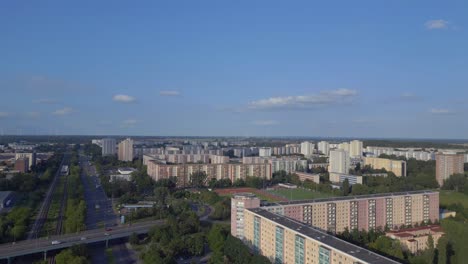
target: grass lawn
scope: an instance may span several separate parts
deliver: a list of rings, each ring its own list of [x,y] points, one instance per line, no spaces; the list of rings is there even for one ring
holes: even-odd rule
[[[287,199],[298,200],[302,200],[319,198],[323,198],[332,197],[333,195],[325,193],[317,192],[310,190],[303,189],[297,188],[299,189],[281,189],[269,191],[270,193],[287,198]]]
[[[466,195],[462,193],[451,191],[441,190],[440,193],[440,205],[442,205],[446,206],[452,204],[460,203],[466,208],[468,208],[468,195]]]

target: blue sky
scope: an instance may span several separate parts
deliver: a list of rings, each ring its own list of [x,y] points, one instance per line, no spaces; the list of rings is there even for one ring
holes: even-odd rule
[[[467,106],[468,102],[468,2],[462,1],[215,1],[11,1],[0,4],[0,87],[1,91],[0,116],[0,134],[81,134],[231,136],[318,136],[444,138],[468,138]]]

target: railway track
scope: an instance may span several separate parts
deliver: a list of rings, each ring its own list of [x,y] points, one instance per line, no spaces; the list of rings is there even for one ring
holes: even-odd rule
[[[55,230],[54,235],[59,235],[63,233],[64,233],[63,227],[63,223],[64,221],[68,197],[68,184],[67,186],[68,180],[68,173],[65,177],[64,185],[63,190],[63,194],[61,202],[60,209]],[[51,256],[48,261],[49,264],[55,264],[55,256]]]
[[[60,172],[61,167],[65,164],[67,159],[68,159],[67,154],[64,154],[62,161],[47,192],[43,203],[42,204],[38,214],[32,228],[27,237],[28,240],[34,238],[38,238],[43,227],[47,219],[54,192],[56,188],[58,182],[61,175]]]

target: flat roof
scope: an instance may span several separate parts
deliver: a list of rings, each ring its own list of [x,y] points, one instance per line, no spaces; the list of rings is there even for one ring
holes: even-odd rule
[[[285,202],[281,202],[271,203],[264,207],[275,206],[279,206],[295,204],[305,204],[323,202],[331,202],[336,201],[351,200],[356,199],[354,200],[373,198],[377,198],[391,196],[416,195],[414,194],[425,194],[438,193],[437,191],[427,190],[420,190],[422,191],[417,191],[399,192],[391,193],[371,194],[365,195],[349,196],[345,196],[325,198],[321,198],[305,200],[300,200]]]
[[[328,246],[333,250],[337,250],[355,258],[368,263],[389,264],[393,264],[400,263],[361,247],[355,245],[340,239],[321,230],[304,224],[290,218],[280,215],[272,213],[260,208],[253,208],[248,210],[258,215],[294,231],[304,236]]]

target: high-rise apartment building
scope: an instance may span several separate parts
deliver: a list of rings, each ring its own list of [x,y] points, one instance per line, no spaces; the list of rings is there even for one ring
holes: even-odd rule
[[[213,178],[218,180],[223,179],[230,179],[232,183],[239,179],[246,179],[247,176],[264,178],[265,180],[271,179],[272,173],[271,164],[267,163],[255,164],[230,164],[232,163],[224,164],[178,164],[174,165],[164,164],[154,160],[149,160],[147,163],[147,174],[154,180],[167,179],[173,177],[177,178],[177,185],[180,187],[185,187],[190,186],[191,175],[195,172],[201,171],[207,173],[207,181]]]
[[[350,150],[350,144],[348,142],[344,142],[339,144],[338,143],[337,149],[340,149],[348,152],[349,154]]]
[[[318,144],[318,149],[319,153],[321,153],[327,156],[329,155],[330,147],[328,142],[324,141],[320,141]]]
[[[133,141],[132,139],[128,138],[119,143],[118,148],[118,159],[121,161],[133,161],[134,156]]]
[[[33,150],[33,152],[29,152],[27,153],[23,152],[15,153],[15,160],[23,158],[27,158],[28,160],[28,169],[31,169],[31,167],[36,165],[36,154]]]
[[[102,150],[102,156],[113,155],[117,154],[116,153],[116,140],[112,138],[105,138],[101,140]]]
[[[445,180],[447,180],[451,175],[456,174],[462,174],[464,171],[464,154],[448,153],[437,153],[436,156],[436,179],[440,186],[443,186]]]
[[[375,169],[385,169],[386,171],[390,171],[394,173],[396,177],[406,176],[407,174],[406,161],[398,160],[393,160],[381,158],[367,157],[365,158],[364,159],[364,165],[368,165]]]
[[[267,147],[261,147],[263,148],[259,148],[259,156],[262,157],[267,157],[271,156],[272,152],[272,149]]]
[[[313,143],[305,141],[307,142],[301,142],[301,154],[303,154],[305,156],[312,156],[314,154],[314,150],[315,146]]]
[[[411,192],[392,193],[339,197],[298,201],[281,202],[260,207],[267,211],[288,217],[307,224],[319,229],[333,233],[340,233],[346,230],[351,230],[355,229],[368,231],[372,229],[383,229],[387,227],[391,229],[397,229],[404,225],[404,226],[419,224],[422,222],[434,222],[439,220],[439,193],[435,191],[415,191]]]
[[[15,160],[15,167],[14,165],[15,170],[17,170],[22,173],[28,172],[29,164],[29,159],[26,157],[22,157]]]
[[[325,232],[281,215],[275,214],[261,208],[244,209],[244,225],[243,240],[254,251],[266,257],[273,263],[322,264],[340,263],[345,264],[397,264],[398,262],[385,257],[335,237]]]
[[[363,149],[363,142],[358,140],[352,140],[349,145],[349,149],[350,157],[353,158],[360,158],[362,157]]]
[[[231,222],[231,234],[236,237],[243,239],[244,237],[244,213],[245,209],[254,208],[260,207],[260,199],[255,196],[254,194],[250,193],[239,193],[234,195],[231,199],[231,216],[235,218]]]
[[[329,163],[330,162],[329,168],[329,172],[334,173],[348,174],[349,173],[350,163],[349,153],[347,151],[340,149],[336,149],[338,150],[331,150],[330,153]]]

